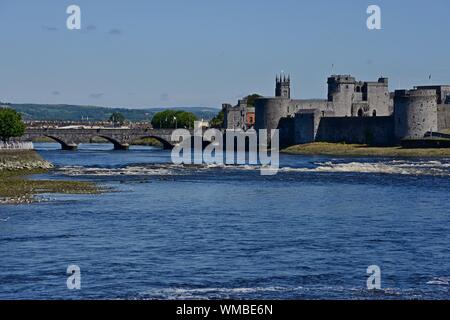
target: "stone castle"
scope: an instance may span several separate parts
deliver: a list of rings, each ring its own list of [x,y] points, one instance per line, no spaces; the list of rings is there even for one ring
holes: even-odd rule
[[[289,76],[276,76],[275,97],[265,97],[256,99],[254,107],[248,107],[245,100],[240,100],[237,106],[233,107],[227,104],[223,104],[224,116],[224,127],[230,129],[280,129],[280,144],[284,146],[308,143],[317,141],[330,142],[340,142],[379,145],[395,145],[406,139],[422,139],[428,133],[450,128],[450,85],[428,86],[418,86],[411,90],[398,90],[390,93],[388,79],[384,77],[372,82],[366,81],[358,81],[350,75],[333,75],[328,78],[328,99],[314,99],[304,100],[291,98],[291,81]],[[254,124],[247,119],[254,119]]]

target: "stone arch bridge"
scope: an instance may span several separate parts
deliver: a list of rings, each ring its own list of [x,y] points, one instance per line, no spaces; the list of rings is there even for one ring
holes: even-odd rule
[[[73,128],[69,129],[63,128],[27,128],[21,140],[30,141],[36,139],[46,137],[54,140],[60,144],[63,150],[76,150],[80,143],[89,143],[92,138],[99,137],[107,140],[113,144],[115,150],[127,150],[133,141],[143,138],[153,138],[162,143],[164,149],[170,149],[180,141],[172,141],[171,135],[174,129],[139,129],[117,128]],[[191,135],[193,135],[193,129],[189,129]]]

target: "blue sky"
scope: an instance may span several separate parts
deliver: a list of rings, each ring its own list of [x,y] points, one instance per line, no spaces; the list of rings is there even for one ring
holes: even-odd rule
[[[415,0],[378,1],[352,0],[335,1],[327,0],[302,1],[298,0],[113,0],[42,0],[38,1],[0,0],[0,101],[14,102],[57,103],[136,107],[187,106],[220,107],[222,102],[234,102],[240,96],[255,92],[265,95],[273,95],[275,74],[284,71],[292,76],[292,95],[296,98],[326,98],[326,77],[332,73],[349,73],[363,80],[373,80],[382,75],[390,78],[390,90],[430,83],[428,76],[432,74],[432,83],[450,83],[450,0],[423,1]],[[82,28],[79,32],[66,29],[66,7],[72,4],[80,5],[82,14]],[[369,31],[366,26],[366,10],[369,4],[380,5],[382,12],[382,30]]]

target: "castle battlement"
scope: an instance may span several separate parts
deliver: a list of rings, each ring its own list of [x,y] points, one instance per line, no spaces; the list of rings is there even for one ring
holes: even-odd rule
[[[432,89],[414,88],[416,89],[406,90],[396,90],[395,93],[395,98],[401,98],[420,97],[434,97],[438,96],[436,90]]]

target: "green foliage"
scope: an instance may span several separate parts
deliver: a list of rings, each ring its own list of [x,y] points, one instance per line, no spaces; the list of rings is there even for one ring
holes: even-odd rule
[[[161,112],[156,113],[153,117],[152,122],[153,127],[158,129],[161,128],[193,128],[194,123],[197,119],[196,115],[190,112],[173,110],[166,110]]]
[[[247,102],[248,106],[254,106],[255,102],[255,100],[262,97],[261,95],[257,94],[254,94],[247,96]]]
[[[222,128],[224,123],[224,112],[222,109],[218,114],[218,115],[213,118],[210,122],[210,126],[213,128]]]
[[[122,125],[124,124],[126,120],[123,114],[119,112],[112,112],[114,113],[110,116],[109,121],[115,123],[113,124]]]
[[[9,108],[2,108],[0,111],[0,139],[4,142],[8,142],[10,138],[15,137],[19,137],[23,135],[26,127],[24,123],[22,122],[22,118],[20,114],[14,110]]]

